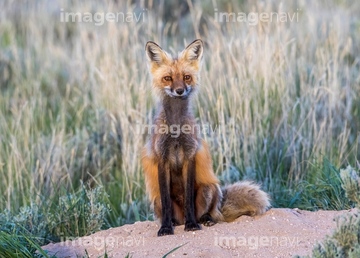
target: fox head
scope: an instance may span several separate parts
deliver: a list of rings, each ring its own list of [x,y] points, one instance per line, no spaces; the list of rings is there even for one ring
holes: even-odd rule
[[[154,87],[159,90],[162,96],[167,96],[175,98],[187,98],[194,90],[198,84],[200,78],[199,74],[203,52],[203,40],[197,39],[185,48],[177,57],[173,57],[168,53],[163,50],[160,46],[153,42],[148,41],[145,48],[148,60],[150,64],[150,73],[152,74]]]

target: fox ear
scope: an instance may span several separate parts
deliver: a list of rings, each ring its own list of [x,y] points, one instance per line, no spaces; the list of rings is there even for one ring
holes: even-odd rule
[[[167,53],[158,45],[155,43],[151,41],[150,41],[146,44],[145,48],[148,59],[150,62],[154,62],[160,65],[162,63],[169,58]]]
[[[187,60],[195,61],[193,60],[196,60],[201,61],[203,54],[203,43],[201,39],[198,39],[194,41],[186,47],[181,56]]]

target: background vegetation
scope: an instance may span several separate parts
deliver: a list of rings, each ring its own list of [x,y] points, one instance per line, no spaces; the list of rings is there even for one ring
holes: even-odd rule
[[[340,174],[342,181],[342,186],[346,193],[346,197],[353,201],[356,206],[352,211],[336,218],[336,228],[330,236],[326,236],[325,240],[315,245],[312,252],[312,257],[317,258],[346,257],[352,258],[359,257],[360,253],[360,237],[358,232],[360,231],[360,212],[359,208],[360,202],[360,185],[359,170],[357,171],[349,165],[346,169],[341,169]]]
[[[275,1],[167,1],[59,1],[1,1],[0,6],[0,175],[0,228],[0,253],[6,257],[19,251],[17,244],[24,246],[31,256],[39,245],[66,237],[87,235],[100,229],[153,218],[146,198],[143,176],[140,164],[140,151],[148,136],[139,132],[140,126],[151,122],[155,106],[143,48],[148,40],[153,40],[172,53],[176,53],[198,36],[205,41],[205,53],[201,87],[194,101],[194,109],[199,122],[214,129],[202,135],[210,145],[216,174],[226,183],[244,179],[259,181],[264,189],[271,194],[273,207],[298,207],[302,209],[345,209],[352,206],[341,186],[339,170],[349,164],[355,166],[360,159],[360,3],[348,0],[279,2]],[[134,13],[141,18],[139,22],[106,22],[100,26],[83,22],[61,22],[60,17],[63,12],[111,12]],[[291,22],[260,22],[254,26],[244,22],[218,22],[215,12],[256,13],[285,12],[299,18]]]

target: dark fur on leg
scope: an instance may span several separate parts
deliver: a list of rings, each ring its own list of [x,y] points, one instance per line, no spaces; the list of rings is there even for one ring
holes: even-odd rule
[[[193,159],[189,161],[188,167],[188,171],[186,180],[185,199],[185,231],[189,231],[200,230],[201,226],[196,222],[195,211],[195,188],[194,190],[195,184],[195,159]]]
[[[159,174],[159,179],[160,191],[162,207],[162,216],[161,227],[159,231],[158,232],[158,236],[169,235],[175,234],[172,225],[172,207],[170,195],[170,173],[169,168],[165,166],[165,164],[160,163],[158,168]]]

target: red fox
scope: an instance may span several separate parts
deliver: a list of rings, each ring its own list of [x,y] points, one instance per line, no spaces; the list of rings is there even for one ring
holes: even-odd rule
[[[145,174],[146,189],[156,216],[161,222],[161,226],[158,232],[158,236],[174,234],[173,226],[185,224],[185,231],[192,231],[201,229],[200,224],[211,226],[220,221],[231,221],[242,215],[256,215],[264,213],[270,205],[269,198],[267,194],[261,190],[257,184],[248,181],[239,182],[221,189],[219,185],[219,181],[213,172],[211,156],[206,142],[202,140],[191,109],[191,99],[199,84],[200,77],[199,75],[203,53],[203,40],[197,39],[185,48],[177,57],[173,57],[162,49],[158,44],[148,41],[145,48],[153,81],[153,86],[160,98],[158,111],[155,117],[151,138],[142,151],[142,163]]]

